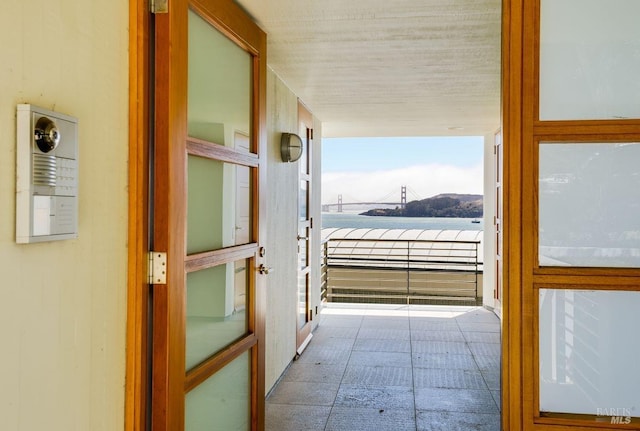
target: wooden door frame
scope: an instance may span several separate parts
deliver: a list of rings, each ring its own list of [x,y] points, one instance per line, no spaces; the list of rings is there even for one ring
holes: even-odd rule
[[[149,84],[151,51],[158,45],[161,49],[172,50],[169,41],[151,40],[152,26],[148,0],[129,0],[129,176],[128,273],[125,400],[125,431],[145,430],[147,413],[147,388],[149,384],[149,350],[147,304],[149,299],[147,273],[149,227],[149,135],[151,82]],[[254,66],[253,83],[257,102],[252,112],[254,140],[260,167],[252,185],[260,198],[252,227],[259,235],[261,244],[265,242],[266,224],[258,222],[266,216],[266,172],[267,157],[266,150],[266,34],[251,30],[257,26],[242,9],[230,0],[170,0],[170,7],[184,7],[189,4],[202,11],[212,4],[221,19],[218,23],[221,31],[245,48],[255,47],[260,54],[259,59]],[[254,300],[256,316],[254,330],[260,340],[254,350],[252,365],[254,377],[251,384],[256,395],[257,415],[251,415],[252,424],[264,424],[264,385],[265,381],[264,358],[264,325],[266,301],[264,289],[257,289]],[[155,168],[170,176],[177,165],[186,163],[186,150],[181,144],[167,147],[168,143],[184,139],[187,131],[167,127],[169,122],[157,121],[157,113],[153,121],[158,144],[165,145],[165,152],[174,151],[173,166],[163,162]],[[183,178],[176,187],[154,195],[154,206],[165,206],[170,224],[179,229],[184,215],[178,208],[184,205],[171,205],[174,201],[185,202]],[[158,64],[155,69],[156,76],[175,76],[176,71],[182,74],[186,73],[186,52],[173,51],[170,64]],[[154,239],[155,245],[168,251],[169,269],[177,263],[184,264],[184,244],[170,244],[162,235]],[[157,14],[154,24],[184,29],[178,36],[187,38],[186,14]],[[154,388],[153,399],[176,398],[171,402],[180,404],[179,410],[183,410],[183,403],[174,396],[183,390],[183,386]],[[183,425],[184,411],[174,415],[164,412],[168,416],[163,418],[167,429],[178,429]],[[171,108],[170,99],[158,102],[166,107],[161,116],[175,118],[180,115],[180,109]],[[186,94],[186,88],[179,88],[174,78],[169,84],[169,97],[178,100],[181,94]],[[184,275],[179,271],[167,272],[168,285],[176,285]],[[169,374],[184,374],[184,364],[176,363],[169,369]],[[163,294],[174,295],[179,293],[166,289]],[[166,375],[165,383],[178,380]],[[177,309],[173,312],[179,316],[184,311]],[[169,338],[176,337],[174,332],[168,334]]]
[[[125,398],[125,420],[124,427],[126,431],[145,431],[148,378],[147,337],[147,261],[149,226],[148,200],[149,190],[148,168],[149,164],[149,102],[149,53],[150,47],[149,32],[150,26],[148,0],[129,0],[129,187],[128,228],[128,273]]]
[[[296,306],[296,349],[298,354],[301,354],[310,338],[313,317],[312,312],[312,307],[310,302],[311,288],[311,255],[313,244],[313,218],[311,214],[311,205],[313,189],[313,177],[312,164],[313,156],[312,149],[308,143],[311,143],[313,138],[313,118],[309,109],[303,104],[301,100],[298,100],[298,125],[300,136],[305,142],[305,149],[302,157],[306,157],[307,169],[307,174],[303,176],[298,166],[298,187],[300,187],[300,181],[304,180],[308,181],[307,200],[307,215],[309,222],[307,237],[307,251],[306,286],[307,293],[306,296],[307,302],[306,316],[307,322],[301,329],[299,326],[299,278],[301,273],[299,264],[298,262],[297,274],[298,282],[296,291],[297,295]],[[296,216],[298,235],[299,235],[300,221],[299,214]]]
[[[521,162],[522,118],[523,101],[522,96],[523,85],[522,76],[523,63],[522,50],[523,24],[523,0],[502,0],[502,66],[501,70],[502,82],[502,116],[501,121],[503,156],[503,263],[502,332],[501,398],[502,430],[522,431],[522,383],[521,363],[522,359],[521,314],[521,251],[521,186],[522,178],[520,166]]]
[[[537,406],[538,375],[536,358],[538,333],[535,296],[532,288],[540,285],[542,278],[556,288],[571,279],[580,284],[588,280],[592,283],[606,284],[612,281],[624,291],[624,284],[640,274],[639,270],[537,268],[537,221],[534,178],[537,167],[528,167],[527,163],[537,160],[536,145],[542,139],[558,139],[582,141],[628,139],[637,140],[640,136],[640,122],[635,120],[559,121],[542,121],[538,120],[539,98],[539,66],[538,62],[539,38],[539,0],[504,0],[502,28],[502,113],[504,181],[504,230],[503,292],[502,375],[502,429],[512,431],[543,429],[558,431],[573,429],[595,430],[613,427],[607,424],[586,422],[569,417],[545,418],[538,417]],[[639,429],[637,424],[617,426],[618,429]]]

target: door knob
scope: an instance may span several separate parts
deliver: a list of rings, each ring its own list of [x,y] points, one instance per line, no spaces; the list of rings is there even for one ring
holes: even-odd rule
[[[259,273],[265,275],[267,275],[274,270],[270,267],[267,267],[263,264],[261,264],[258,269]]]

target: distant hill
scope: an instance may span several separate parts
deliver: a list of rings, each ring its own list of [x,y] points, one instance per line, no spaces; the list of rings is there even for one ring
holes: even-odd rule
[[[419,217],[440,217],[463,218],[478,218],[483,216],[483,195],[463,194],[456,194],[448,193],[446,194],[440,194],[426,199],[413,201],[406,204],[406,208],[384,209],[373,209],[360,214],[362,215],[373,216]]]

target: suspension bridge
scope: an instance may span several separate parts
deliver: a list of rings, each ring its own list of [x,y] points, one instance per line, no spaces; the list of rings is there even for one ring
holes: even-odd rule
[[[374,205],[395,205],[404,208],[407,202],[407,193],[408,187],[403,185],[400,192],[400,200],[389,201],[397,191],[391,192],[379,199],[372,201],[355,201],[344,202],[342,193],[337,196],[337,202],[322,205],[322,211],[327,212],[336,211],[341,213],[345,207],[353,206]],[[409,189],[409,191],[417,201],[421,199],[416,193]]]

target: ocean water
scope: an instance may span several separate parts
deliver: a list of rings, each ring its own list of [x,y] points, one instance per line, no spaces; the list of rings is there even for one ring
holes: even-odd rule
[[[462,230],[483,231],[484,219],[479,219],[481,223],[472,223],[472,218],[442,218],[420,217],[396,217],[374,216],[365,216],[354,213],[334,213],[322,212],[322,228],[372,228],[395,229],[422,229],[445,230]]]

